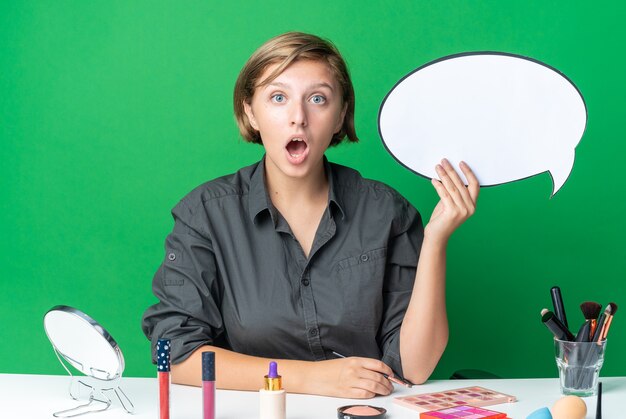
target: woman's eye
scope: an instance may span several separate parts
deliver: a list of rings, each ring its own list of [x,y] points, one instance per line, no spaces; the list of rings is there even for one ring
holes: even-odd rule
[[[284,95],[280,94],[276,94],[271,97],[271,98],[274,102],[281,103],[285,101],[285,99]]]
[[[321,104],[325,103],[326,99],[324,96],[318,95],[316,95],[311,98],[311,101],[316,104]]]

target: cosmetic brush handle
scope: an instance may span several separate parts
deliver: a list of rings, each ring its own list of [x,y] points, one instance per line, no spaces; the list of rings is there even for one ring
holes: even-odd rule
[[[591,324],[590,320],[586,320],[580,328],[576,336],[575,341],[578,342],[588,342],[591,340],[590,336],[590,332]]]
[[[585,348],[582,354],[579,354],[583,360],[583,365],[588,365],[591,363],[595,362],[595,360],[600,354],[601,346],[597,345],[590,345]],[[601,342],[602,330],[607,317],[606,313],[602,313],[598,320],[596,329],[591,341],[597,343]],[[585,374],[581,374],[578,381],[578,387],[582,386],[585,379]]]
[[[568,327],[568,323],[566,318],[564,306],[560,288],[557,286],[551,287],[551,296],[554,308],[554,312],[556,316],[567,329]]]
[[[599,319],[598,320],[594,335],[593,336],[591,340],[591,341],[595,342],[599,342],[601,339],[602,334],[605,322],[607,317],[606,313],[602,313]]]

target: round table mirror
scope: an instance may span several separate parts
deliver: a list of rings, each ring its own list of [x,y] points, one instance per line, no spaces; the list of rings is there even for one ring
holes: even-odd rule
[[[105,410],[111,406],[111,398],[106,394],[109,390],[115,394],[126,411],[132,413],[133,405],[121,389],[119,383],[125,365],[123,355],[117,343],[104,327],[82,311],[68,306],[55,306],[44,315],[44,329],[61,364],[72,378],[70,385],[70,395],[74,400],[79,400],[79,392],[83,389],[88,389],[88,403],[66,410],[54,413],[54,417],[71,417],[93,412]],[[86,377],[75,377],[66,365],[64,361],[81,373]]]

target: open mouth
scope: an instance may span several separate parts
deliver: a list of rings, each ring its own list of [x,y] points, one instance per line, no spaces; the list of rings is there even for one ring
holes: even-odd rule
[[[301,138],[294,137],[286,146],[287,151],[292,158],[296,159],[300,157],[304,154],[308,147],[305,141]]]

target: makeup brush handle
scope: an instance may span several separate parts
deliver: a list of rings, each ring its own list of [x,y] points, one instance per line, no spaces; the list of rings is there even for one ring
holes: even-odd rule
[[[589,342],[590,340],[590,329],[591,325],[589,320],[587,320],[581,326],[576,336],[575,341],[578,342]]]
[[[599,319],[598,320],[594,335],[593,336],[591,340],[591,341],[596,342],[600,341],[602,333],[606,319],[606,313],[602,313]]]
[[[551,296],[554,308],[554,312],[556,316],[561,322],[565,326],[566,330],[568,327],[568,323],[566,318],[564,306],[561,292],[560,287],[556,286],[551,288]]]

